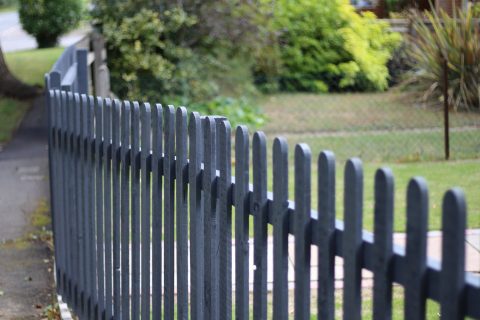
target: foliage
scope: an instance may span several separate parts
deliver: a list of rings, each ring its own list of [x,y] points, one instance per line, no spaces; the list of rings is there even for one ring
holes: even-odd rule
[[[225,117],[230,120],[232,126],[248,123],[250,128],[254,128],[262,126],[265,120],[263,115],[261,115],[259,107],[254,104],[248,99],[244,97],[238,99],[230,97],[219,96],[209,102],[201,104],[196,103],[190,104],[190,108],[201,113],[201,114],[220,115]]]
[[[474,18],[480,18],[480,2],[476,2],[471,5],[472,14]]]
[[[255,94],[250,70],[255,52],[261,52],[260,46],[262,42],[257,40],[261,26],[254,23],[257,19],[257,10],[247,1],[204,1],[200,3],[193,1],[182,1],[183,5],[179,6],[177,1],[163,1],[159,6],[158,1],[140,0],[121,0],[114,3],[104,0],[97,0],[94,15],[98,26],[106,36],[113,91],[122,98],[157,101],[168,104],[173,102],[219,114],[212,108],[222,109],[217,102],[225,101],[230,108],[239,107],[247,108],[251,103],[243,103]],[[253,122],[249,117],[242,118],[241,113],[224,111],[238,118],[229,120],[239,122],[243,119]],[[245,114],[249,114],[258,108],[245,110]]]
[[[402,44],[395,49],[390,60],[388,61],[387,65],[389,72],[389,86],[393,86],[404,82],[405,78],[408,77],[408,72],[412,70],[413,61],[407,50],[408,43],[403,40]]]
[[[0,7],[6,7],[13,6],[17,4],[17,0],[0,0]]]
[[[19,0],[20,7],[19,12],[20,20],[24,29],[36,38],[39,48],[52,47],[57,43],[59,36],[75,27],[81,19],[82,9],[82,2],[79,0]]]
[[[278,0],[275,15],[275,28],[280,32],[277,50],[281,57],[280,77],[279,81],[281,89],[292,91],[296,90],[318,92],[354,90],[385,90],[388,85],[388,71],[386,64],[395,48],[399,43],[401,38],[399,34],[390,32],[386,23],[378,21],[372,13],[357,14],[347,0],[300,0],[296,1],[288,0]]]
[[[417,36],[410,39],[411,47],[410,54],[413,60],[414,71],[411,75],[410,81],[416,85],[418,89],[424,92],[423,97],[424,101],[438,103],[443,100],[444,84],[443,86],[445,59],[447,64],[449,104],[454,110],[462,110],[479,109],[480,105],[479,93],[480,89],[480,29],[471,9],[465,11],[459,10],[451,17],[443,11],[439,13],[425,12],[426,21],[419,13],[412,15],[413,28]]]

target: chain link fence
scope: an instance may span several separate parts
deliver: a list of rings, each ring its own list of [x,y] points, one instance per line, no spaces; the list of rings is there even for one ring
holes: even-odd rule
[[[386,161],[403,162],[423,160],[441,160],[445,158],[444,139],[444,114],[441,104],[437,107],[423,105],[410,93],[393,89],[383,93],[334,93],[328,94],[282,93],[263,96],[261,103],[267,119],[262,129],[270,136],[285,136],[291,144],[302,142],[307,142],[315,153],[324,149],[330,149],[342,160],[356,155],[367,161]],[[480,157],[480,111],[464,112],[450,111],[450,159],[471,159]]]

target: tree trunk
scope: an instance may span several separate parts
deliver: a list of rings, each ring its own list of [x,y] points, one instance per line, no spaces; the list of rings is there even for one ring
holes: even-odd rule
[[[17,99],[26,99],[33,98],[41,94],[42,92],[41,88],[37,86],[33,86],[26,84],[15,77],[9,70],[4,57],[3,52],[0,45],[0,96],[4,96]]]

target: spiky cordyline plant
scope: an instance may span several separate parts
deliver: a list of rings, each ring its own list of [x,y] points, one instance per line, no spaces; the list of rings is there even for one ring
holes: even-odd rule
[[[442,11],[438,14],[434,11],[421,14],[413,12],[412,17],[414,34],[410,37],[409,53],[414,62],[411,82],[416,84],[423,92],[423,98],[425,102],[439,103],[443,98],[444,58],[447,62],[449,103],[450,108],[456,110],[480,110],[480,38],[479,21],[473,17],[472,12],[469,8],[468,10],[457,10],[452,17]]]

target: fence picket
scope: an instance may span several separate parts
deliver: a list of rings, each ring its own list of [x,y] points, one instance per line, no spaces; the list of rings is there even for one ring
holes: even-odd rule
[[[423,178],[414,178],[409,183],[407,191],[407,236],[405,266],[406,270],[405,277],[405,292],[404,313],[405,319],[418,320],[425,319],[426,289],[425,281],[426,261],[426,255],[428,219],[428,196],[427,185]]]
[[[204,244],[203,240],[204,236],[204,218],[202,204],[201,166],[203,159],[203,153],[202,126],[201,119],[198,113],[192,112],[190,116],[189,125],[189,185],[190,189],[189,196],[190,224],[190,262],[191,284],[191,294],[190,298],[191,308],[191,316],[192,320],[200,320],[204,319],[204,294]]]
[[[63,154],[62,149],[61,132],[62,128],[61,123],[61,98],[59,90],[53,91],[53,96],[50,100],[51,106],[52,126],[51,130],[53,135],[52,140],[53,146],[49,146],[52,149],[54,161],[50,166],[51,170],[50,172],[54,172],[53,191],[56,195],[53,197],[55,208],[54,207],[55,217],[55,227],[54,231],[55,245],[56,276],[57,284],[57,292],[62,295],[63,286],[64,264],[64,248],[65,242],[62,231],[64,227],[63,222],[63,211],[62,204],[63,200],[62,189],[63,182],[62,177],[62,158]]]
[[[80,135],[80,104],[79,106],[80,98],[78,93],[74,93],[73,96],[72,106],[73,120],[73,133],[72,138],[73,154],[72,152],[74,169],[73,174],[74,178],[72,210],[73,212],[73,221],[74,253],[75,290],[73,309],[81,316],[83,316],[81,311],[81,295],[82,271],[80,267],[81,255],[81,200],[81,184],[80,169],[81,165],[79,156],[80,152],[79,148],[80,144],[79,133]]]
[[[72,279],[70,293],[70,303],[75,311],[77,311],[77,301],[78,279],[77,252],[78,252],[77,243],[77,235],[76,231],[77,227],[77,212],[76,199],[77,179],[76,172],[77,174],[76,147],[75,131],[76,123],[76,119],[75,114],[76,112],[74,96],[70,91],[67,95],[68,102],[67,107],[69,130],[70,128],[68,135],[70,155],[69,164],[70,169],[69,174],[69,185],[68,189],[69,195],[69,213],[68,211],[70,226],[70,252]]]
[[[295,207],[294,222],[295,244],[295,279],[294,302],[294,309],[295,319],[302,320],[310,320],[310,255],[311,235],[309,222],[311,209],[311,153],[309,147],[305,144],[298,144],[295,149]]]
[[[177,219],[176,224],[177,256],[177,319],[188,320],[188,219],[186,170],[187,164],[187,110],[183,107],[176,109],[176,122],[175,126],[176,134],[176,199],[176,215]]]
[[[63,192],[64,198],[63,209],[65,220],[64,237],[66,246],[65,247],[66,274],[65,279],[65,284],[64,297],[66,302],[70,303],[72,281],[71,277],[72,273],[71,266],[71,250],[70,213],[70,178],[71,167],[70,146],[70,129],[68,103],[69,105],[68,97],[66,92],[62,92],[62,99],[63,133],[64,150],[65,154],[63,158],[63,174],[64,188]]]
[[[387,320],[392,318],[392,288],[393,278],[391,265],[391,261],[393,254],[393,221],[394,199],[394,182],[392,173],[387,167],[377,170],[375,177],[375,185],[374,232],[374,277],[373,300],[373,318],[376,320]]]
[[[122,111],[122,125],[121,166],[121,298],[122,302],[121,309],[121,315],[123,320],[128,320],[130,316],[130,232],[129,230],[130,218],[130,153],[131,115],[131,107],[129,101],[124,101]]]
[[[253,195],[252,210],[254,217],[254,268],[253,315],[254,319],[266,319],[267,315],[267,210],[266,205],[267,201],[267,174],[266,141],[265,135],[261,132],[256,132],[253,137],[252,147],[253,169]]]
[[[66,100],[66,95],[64,91],[59,94],[59,120],[60,124],[59,139],[62,151],[60,164],[61,168],[60,181],[61,179],[61,195],[62,201],[61,205],[62,215],[62,227],[63,251],[62,256],[63,258],[62,295],[66,302],[68,298],[68,279],[69,275],[68,271],[68,231],[67,206],[66,202],[67,196],[67,146],[67,136],[66,129],[67,131]]]
[[[235,194],[234,198],[235,210],[235,268],[236,272],[235,279],[235,320],[244,320],[249,318],[249,223],[249,216],[250,208],[248,196],[249,186],[249,138],[247,126],[238,126],[236,130],[235,141]]]
[[[96,197],[96,233],[97,273],[97,285],[98,289],[97,293],[98,299],[98,306],[97,315],[100,319],[104,317],[105,303],[105,284],[104,261],[104,235],[103,233],[104,229],[103,184],[103,175],[104,173],[102,161],[103,149],[102,142],[103,144],[103,106],[104,106],[102,98],[97,98],[95,106],[95,129],[96,133],[95,137],[96,145],[96,152],[95,156],[96,164],[96,189],[95,193]]]
[[[164,254],[164,280],[165,284],[164,301],[164,317],[168,320],[174,319],[174,268],[175,264],[174,255],[174,238],[175,220],[174,222],[175,188],[174,182],[175,166],[174,160],[175,152],[175,118],[173,106],[169,106],[164,110],[165,114],[164,136],[165,142],[164,171],[164,217],[165,221],[164,237],[165,241]]]
[[[151,194],[151,176],[147,163],[150,156],[151,146],[151,109],[149,103],[143,103],[141,109],[141,208],[141,286],[141,315],[144,320],[146,318],[150,319],[150,263],[151,261],[150,256],[151,240],[150,236],[151,232],[151,212],[150,208]]]
[[[361,320],[361,281],[362,263],[361,258],[362,236],[363,200],[363,174],[361,160],[354,158],[347,161],[345,168],[344,181],[345,186],[344,203],[344,217],[345,229],[343,235],[344,282],[343,299],[343,319],[348,320]]]
[[[86,209],[86,195],[88,191],[86,188],[86,181],[85,177],[86,173],[86,141],[85,137],[86,131],[86,97],[85,95],[81,95],[78,102],[79,116],[80,114],[79,125],[80,123],[79,132],[79,156],[78,154],[80,174],[79,172],[80,182],[80,189],[79,200],[80,204],[79,208],[80,238],[80,244],[79,248],[80,252],[80,259],[79,264],[81,280],[80,302],[81,318],[85,320],[88,316],[87,295],[87,290],[88,268],[87,270],[89,256],[87,256],[87,243],[86,237],[88,225],[86,223],[87,210]]]
[[[113,297],[112,292],[112,216],[112,194],[111,190],[112,176],[111,172],[112,168],[111,155],[112,150],[111,145],[112,110],[112,101],[107,98],[104,101],[103,113],[104,111],[103,122],[104,137],[103,142],[103,153],[104,173],[103,177],[104,197],[104,235],[105,265],[105,319],[111,319],[113,311],[112,308]]]
[[[465,282],[465,240],[466,218],[466,205],[463,192],[459,188],[455,188],[448,191],[444,196],[442,210],[442,257],[440,291],[441,319],[463,319],[465,315],[462,300],[463,291]]]
[[[88,313],[90,319],[94,318],[96,313],[95,308],[97,302],[96,269],[96,257],[95,228],[95,160],[94,149],[95,145],[94,132],[94,98],[90,95],[87,100],[87,116],[88,120],[87,129],[87,172],[88,204],[87,203],[88,213],[87,219],[88,225],[88,243],[90,259],[89,268],[90,278],[89,280],[90,296],[88,304]]]
[[[219,272],[220,282],[219,286],[220,292],[220,319],[228,320],[232,319],[232,280],[231,276],[232,268],[231,250],[232,244],[232,229],[231,184],[231,129],[230,124],[226,119],[217,121],[218,142],[219,150],[218,148],[219,160],[220,178],[218,186],[219,210],[219,226],[220,240],[219,244],[220,256],[220,268]]]
[[[112,199],[113,205],[112,209],[113,229],[113,314],[116,319],[120,319],[121,301],[121,257],[120,252],[121,248],[120,241],[120,234],[121,218],[120,214],[121,210],[120,185],[120,168],[121,160],[120,149],[121,107],[121,102],[117,99],[113,100],[112,133]]]
[[[163,129],[163,109],[161,105],[157,104],[152,111],[152,162],[152,251],[152,320],[160,320],[162,317],[161,297],[162,297],[162,211],[162,162],[163,143],[162,139]]]
[[[61,295],[63,295],[63,288],[64,286],[63,279],[65,272],[64,251],[65,241],[63,235],[63,230],[64,226],[63,222],[64,218],[63,203],[63,193],[62,160],[63,155],[62,126],[61,101],[60,91],[56,90],[54,92],[54,103],[52,107],[52,113],[55,119],[54,120],[55,127],[53,139],[55,143],[54,152],[55,161],[51,168],[55,171],[55,180],[54,185],[56,213],[56,225],[55,236],[57,240],[55,250],[57,255],[56,259],[57,273],[57,292]]]
[[[323,320],[333,320],[335,316],[335,213],[335,157],[333,153],[329,151],[322,151],[318,158],[318,213],[319,233],[320,241],[318,249],[318,319]]]
[[[140,313],[140,155],[139,157],[140,149],[139,135],[140,131],[140,108],[138,102],[134,101],[132,105],[132,116],[131,135],[132,139],[130,156],[131,168],[131,260],[131,266],[132,270],[131,277],[132,286],[131,299],[131,315],[130,319],[139,319]]]
[[[273,248],[274,252],[273,269],[273,319],[285,320],[288,319],[288,281],[288,182],[288,146],[285,138],[275,138],[273,146],[273,199]]]
[[[206,319],[219,320],[218,289],[218,273],[219,269],[217,252],[218,244],[218,229],[217,211],[214,186],[216,175],[216,129],[214,117],[206,117],[203,124],[204,134],[204,170],[203,179],[204,201],[204,266],[204,290],[205,294],[204,299],[204,311]]]

